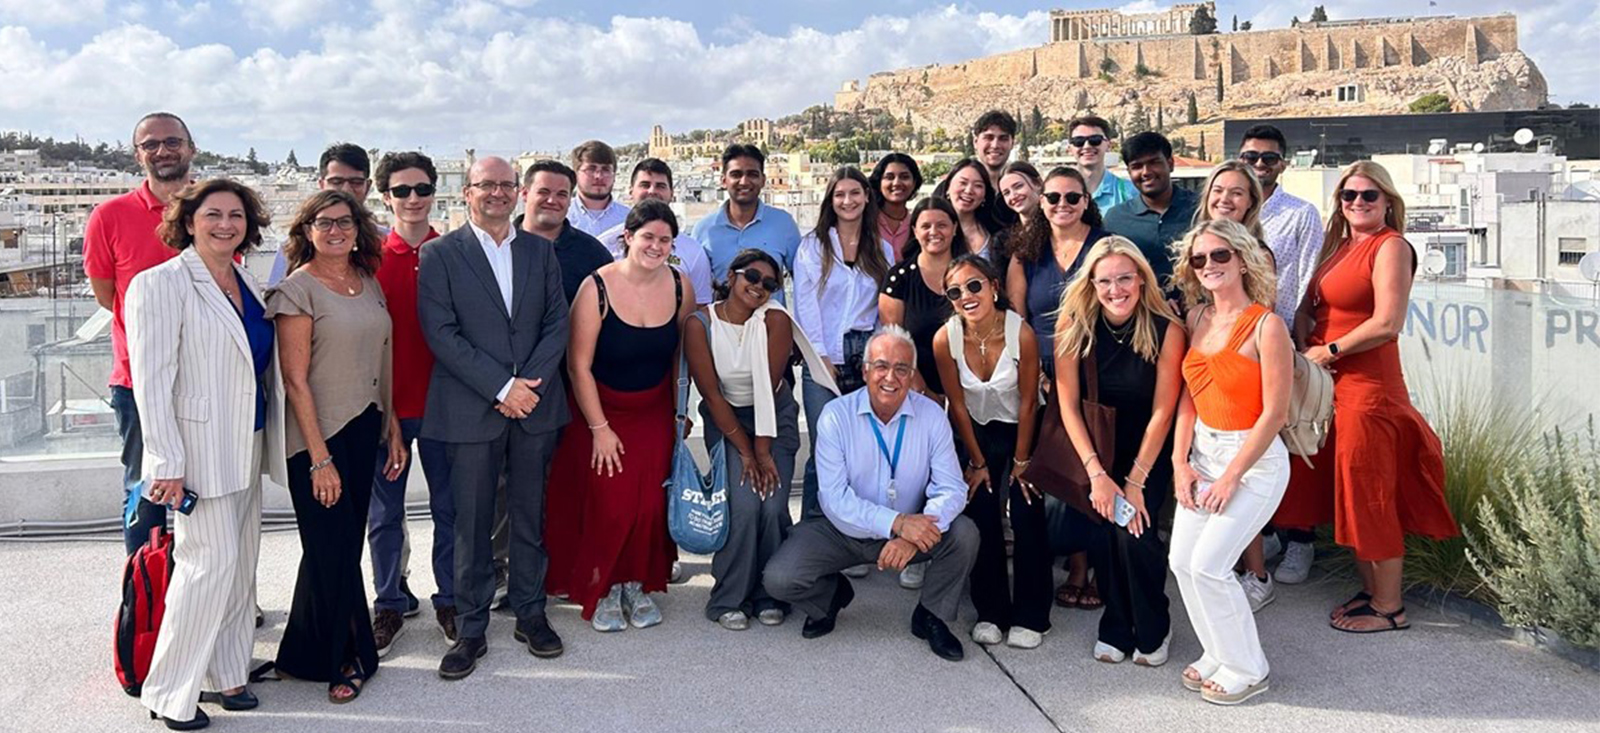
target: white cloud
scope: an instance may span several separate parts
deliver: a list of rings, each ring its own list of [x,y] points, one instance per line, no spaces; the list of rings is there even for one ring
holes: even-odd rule
[[[46,26],[73,25],[96,20],[105,12],[105,0],[76,0],[72,2],[64,2],[49,0],[0,0],[0,25],[37,25]]]
[[[283,31],[301,28],[320,18],[326,18],[329,13],[341,14],[347,11],[337,10],[338,5],[317,0],[236,0],[237,4],[246,17],[256,24]],[[345,7],[353,6],[353,3],[344,3]]]

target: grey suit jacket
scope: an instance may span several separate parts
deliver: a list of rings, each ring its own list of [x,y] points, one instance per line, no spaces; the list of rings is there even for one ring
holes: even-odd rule
[[[418,312],[423,334],[436,359],[429,388],[421,436],[454,444],[495,440],[514,422],[530,435],[557,430],[570,419],[561,369],[569,334],[569,309],[563,292],[560,266],[550,245],[519,229],[508,246],[512,247],[512,311],[508,313],[487,257],[470,225],[465,225],[422,248],[418,276]],[[496,395],[512,376],[544,380],[536,390],[541,400],[528,417],[514,421],[495,410]]]

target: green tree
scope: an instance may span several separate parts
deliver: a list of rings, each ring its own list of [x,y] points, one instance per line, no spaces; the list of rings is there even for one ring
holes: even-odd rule
[[[1205,132],[1202,130],[1200,133],[1197,156],[1203,160],[1208,160]]]
[[[1189,33],[1193,35],[1203,35],[1217,33],[1217,22],[1206,6],[1200,6],[1191,17],[1189,28]]]
[[[1158,103],[1158,106],[1155,125],[1155,130],[1160,132],[1165,130],[1164,113],[1164,105]]]
[[[1291,27],[1297,27],[1301,22],[1297,16],[1293,16],[1291,20]]]
[[[1045,126],[1045,120],[1039,107],[1036,103],[1031,109],[1030,118],[1030,127],[1036,132],[1042,130]]]
[[[285,161],[285,165],[294,168],[299,168],[299,163],[295,151],[291,148]]]
[[[926,181],[936,181],[946,176],[953,167],[952,163],[940,160],[936,160],[919,167]]]
[[[1199,112],[1195,95],[1192,91],[1188,94],[1186,116],[1187,124],[1192,125],[1197,124],[1199,120]]]
[[[1246,32],[1251,31],[1253,27],[1253,23],[1247,20],[1242,22],[1239,27],[1239,31]]]
[[[1102,58],[1098,66],[1099,70],[1102,74],[1109,75],[1115,68],[1115,62],[1108,56]]]
[[[1310,16],[1309,21],[1314,23],[1327,22],[1328,18],[1324,5],[1317,5],[1314,8]]]
[[[1220,67],[1217,69],[1216,80],[1216,101],[1220,104],[1224,99],[1224,85],[1222,71]]]
[[[249,147],[245,161],[246,165],[255,173],[259,175],[264,174],[268,171],[268,166],[259,160],[257,153],[254,147]]]
[[[1439,113],[1446,113],[1452,111],[1452,104],[1450,98],[1442,93],[1434,92],[1419,97],[1411,102],[1409,106],[1409,111],[1416,114]]]

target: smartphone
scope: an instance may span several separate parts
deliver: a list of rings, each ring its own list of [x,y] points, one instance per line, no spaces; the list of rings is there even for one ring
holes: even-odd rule
[[[198,496],[191,490],[185,487],[183,493],[183,497],[176,509],[180,513],[187,515],[191,514],[198,500]],[[138,485],[138,489],[134,494],[152,503],[158,503],[150,499],[149,492],[149,482],[141,480]],[[127,509],[127,521],[132,522],[133,509],[131,505]],[[133,503],[130,496],[130,505]]]
[[[185,488],[183,492],[183,497],[180,503],[176,509],[179,513],[186,515],[191,514],[197,503],[198,497],[192,490]]]
[[[1113,517],[1117,525],[1125,528],[1138,513],[1136,508],[1121,495],[1115,495]]]

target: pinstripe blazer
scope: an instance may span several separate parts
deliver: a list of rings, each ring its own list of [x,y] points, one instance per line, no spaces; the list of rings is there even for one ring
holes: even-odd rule
[[[132,384],[144,437],[143,477],[147,479],[183,478],[187,487],[204,499],[248,489],[257,479],[250,461],[255,420],[257,382],[247,335],[237,311],[216,285],[197,252],[190,247],[171,260],[138,274],[129,286],[125,306]],[[287,485],[283,437],[284,395],[275,345],[273,358],[267,372],[267,410],[263,458],[265,471],[280,485]],[[234,265],[257,300],[263,297],[253,277]]]

